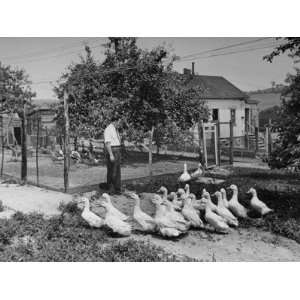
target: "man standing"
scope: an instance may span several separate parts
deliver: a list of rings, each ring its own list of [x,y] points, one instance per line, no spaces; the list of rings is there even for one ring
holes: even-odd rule
[[[109,191],[109,193],[114,194],[121,194],[121,165],[120,167],[121,161],[121,141],[120,136],[118,131],[118,127],[120,122],[115,118],[104,130],[104,140],[106,153],[107,175],[107,184]]]

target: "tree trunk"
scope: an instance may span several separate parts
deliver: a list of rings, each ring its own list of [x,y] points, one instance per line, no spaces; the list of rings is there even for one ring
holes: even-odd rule
[[[3,176],[4,162],[4,152],[5,154],[4,147],[4,128],[3,115],[2,113],[1,120],[1,154],[2,152],[1,161],[1,176]],[[2,103],[2,112],[3,110],[3,101]]]
[[[69,139],[69,122],[68,105],[68,101],[66,93],[64,96],[64,110],[65,124],[64,129],[65,127],[64,138],[64,188],[65,192],[67,192],[69,187],[69,174],[70,158]]]
[[[151,181],[152,179],[153,172],[152,167],[152,147],[153,135],[154,131],[154,127],[153,125],[150,133],[149,146],[149,175]]]
[[[21,166],[21,180],[23,184],[26,184],[27,182],[27,145],[26,136],[27,134],[26,129],[27,125],[26,118],[26,103],[24,103],[23,108],[21,122]]]

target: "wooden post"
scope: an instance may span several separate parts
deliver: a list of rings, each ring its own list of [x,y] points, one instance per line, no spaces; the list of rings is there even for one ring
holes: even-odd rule
[[[68,95],[66,92],[64,95],[64,117],[65,121],[64,132],[64,177],[64,191],[67,192],[68,192],[69,186],[69,176],[70,158],[69,139],[69,121],[68,102]]]
[[[37,128],[36,145],[36,172],[37,182],[37,186],[39,186],[39,160],[38,156],[39,142],[40,124],[40,119],[38,114],[37,119]]]
[[[204,164],[203,155],[203,151],[200,149],[202,149],[203,141],[202,136],[203,138],[202,127],[201,122],[198,122],[198,134],[199,144],[198,142],[199,148],[199,162],[202,164]]]
[[[259,150],[259,128],[257,127],[255,127],[255,151],[258,152]]]
[[[272,143],[271,128],[271,124],[272,126],[271,121],[271,119],[269,119],[268,135],[268,149],[269,157],[270,157],[272,150]]]
[[[221,164],[221,151],[220,134],[221,131],[220,127],[220,123],[218,120],[216,123],[217,128],[216,126],[217,145],[217,158],[218,166],[222,165]]]
[[[5,153],[4,148],[4,125],[3,116],[4,118],[3,113],[3,101],[1,101],[1,112],[2,110],[1,117],[1,155],[2,153],[1,160],[1,176],[3,176],[4,164],[4,157]]]
[[[234,143],[233,136],[233,124],[232,120],[229,121],[230,131],[230,145],[229,149],[230,147],[229,152],[229,162],[232,166],[234,158],[233,153],[233,141]]]
[[[207,150],[206,144],[205,127],[203,122],[201,122],[202,129],[202,133],[203,147],[204,164],[205,168],[209,167],[208,166]]]
[[[23,105],[21,123],[21,168],[21,180],[23,184],[26,184],[27,182],[27,140],[26,142],[27,135],[26,128],[27,130],[27,125],[26,106],[26,102],[27,101],[23,100],[24,101]]]
[[[152,179],[153,172],[152,167],[152,147],[153,135],[154,131],[154,127],[153,125],[150,132],[149,145],[149,176],[151,181]]]
[[[265,128],[265,149],[267,157],[269,158],[269,129],[267,125]]]

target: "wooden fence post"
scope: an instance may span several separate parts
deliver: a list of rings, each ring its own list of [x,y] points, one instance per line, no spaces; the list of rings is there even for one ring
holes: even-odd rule
[[[149,145],[149,175],[151,181],[152,179],[153,172],[152,167],[152,145],[153,139],[154,127],[153,125],[150,132]]]
[[[37,117],[37,128],[36,145],[36,172],[37,182],[37,186],[39,186],[39,159],[38,155],[39,141],[40,123],[39,114]]]
[[[69,121],[68,102],[68,95],[66,92],[64,95],[64,116],[65,122],[64,131],[64,191],[67,192],[68,192],[69,186],[69,176],[70,158],[69,139]]]
[[[234,158],[233,153],[233,141],[234,143],[233,138],[233,124],[232,120],[229,121],[230,129],[230,141],[229,145],[230,143],[229,152],[229,162],[232,166]]]
[[[4,148],[4,129],[3,112],[3,101],[1,101],[2,112],[1,117],[1,151],[2,155],[1,158],[1,176],[3,176],[4,164],[4,157],[5,153]]]
[[[269,129],[267,125],[265,128],[265,149],[267,157],[269,158]]]
[[[27,182],[27,138],[27,125],[26,106],[26,102],[24,98],[23,102],[24,101],[22,110],[21,127],[22,125],[21,130],[22,134],[21,135],[21,180],[23,184],[26,184]]]
[[[203,142],[202,138],[203,136],[201,123],[199,120],[198,125],[198,134],[199,144],[198,142],[199,148],[199,162],[202,164],[204,164],[203,156],[202,152],[203,153],[201,149],[202,149]]]
[[[205,130],[204,124],[201,120],[202,133],[203,147],[204,164],[205,168],[209,167],[208,166],[208,162],[207,153],[206,141]]]
[[[220,123],[218,120],[216,123],[217,128],[216,126],[217,131],[216,129],[217,141],[217,154],[216,154],[217,156],[218,166],[222,165],[221,164],[221,150],[220,135],[221,130],[220,129]]]
[[[259,128],[257,127],[255,127],[255,152],[258,152],[259,150]]]

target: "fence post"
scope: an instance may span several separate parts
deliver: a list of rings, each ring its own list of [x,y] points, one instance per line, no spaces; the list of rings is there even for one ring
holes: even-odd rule
[[[265,128],[265,149],[267,157],[269,158],[269,129],[267,125]]]
[[[201,150],[203,142],[202,139],[203,134],[202,133],[202,128],[200,120],[198,123],[198,134],[199,144],[198,142],[199,148],[199,160],[202,165],[204,163],[203,159],[203,155]]]
[[[64,95],[64,110],[65,126],[64,131],[65,129],[64,140],[64,188],[65,192],[67,192],[69,187],[69,174],[70,160],[69,141],[69,122],[68,103],[68,96],[66,92]]]
[[[150,132],[149,147],[149,175],[151,181],[152,179],[153,172],[152,169],[152,145],[153,139],[154,127],[153,125]]]
[[[39,160],[38,155],[39,141],[40,123],[39,114],[37,117],[37,131],[36,148],[36,172],[37,182],[37,186],[39,186]]]
[[[4,129],[3,112],[3,101],[1,101],[1,105],[2,107],[1,112],[2,110],[1,115],[1,151],[2,155],[1,158],[1,176],[3,176],[4,162],[4,157],[5,153],[4,148]]]
[[[205,127],[203,121],[201,121],[202,133],[203,148],[204,164],[205,168],[209,167],[208,166],[207,150],[206,143],[205,131]]]
[[[218,120],[216,123],[217,128],[216,132],[217,138],[217,154],[216,154],[217,156],[218,166],[222,165],[221,164],[221,150],[220,135],[220,123]]]
[[[233,124],[232,120],[229,121],[230,129],[230,141],[229,146],[230,144],[229,151],[229,162],[232,166],[234,158],[233,155],[233,141],[234,143],[233,138]]]
[[[24,98],[23,100],[22,114],[21,123],[21,180],[23,184],[26,184],[27,182],[27,138],[27,124],[26,105],[26,101]]]
[[[257,127],[255,127],[255,152],[257,153],[259,150],[259,128]]]

